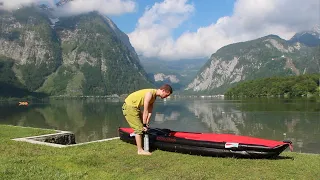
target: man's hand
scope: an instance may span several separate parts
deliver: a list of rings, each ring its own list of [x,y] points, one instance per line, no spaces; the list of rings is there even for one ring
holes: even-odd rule
[[[143,131],[145,132],[149,129],[147,127],[143,127]]]
[[[143,131],[147,132],[146,131],[148,130],[149,126],[149,124],[143,124]]]

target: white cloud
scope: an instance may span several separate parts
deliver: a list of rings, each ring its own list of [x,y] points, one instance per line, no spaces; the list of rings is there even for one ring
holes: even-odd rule
[[[136,8],[136,3],[132,0],[76,0],[69,2],[60,8],[57,9],[57,14],[62,15],[75,15],[83,13],[87,13],[93,11],[97,11],[105,15],[118,15],[126,13],[134,12]]]
[[[55,12],[60,16],[62,15],[66,16],[67,15],[75,15],[83,13],[87,13],[93,11],[97,11],[105,15],[118,15],[126,13],[134,12],[136,8],[136,3],[132,0],[73,0],[58,8],[57,7]],[[3,4],[2,9],[10,10],[14,10],[22,6],[32,5],[30,4],[46,3],[52,6],[53,7],[55,7],[55,3],[54,0],[0,0]]]
[[[295,32],[313,28],[311,27],[320,22],[319,16],[320,10],[320,0],[310,0],[306,1],[298,0],[237,0],[234,5],[233,15],[222,17],[214,23],[206,27],[201,27],[195,32],[185,32],[174,41],[172,33],[181,23],[185,22],[193,11],[195,7],[186,0],[166,0],[161,3],[156,3],[150,9],[146,9],[144,15],[140,18],[135,30],[129,34],[130,40],[138,53],[146,57],[156,57],[168,60],[201,57],[208,57],[218,49],[231,43],[250,40],[271,34],[275,34],[285,39],[291,38]]]
[[[187,0],[166,0],[161,3],[155,3],[151,8],[147,8],[143,16],[139,20],[135,31],[129,34],[130,40],[133,45],[139,54],[142,54],[147,57],[158,56],[171,56],[167,53],[172,53],[172,49],[174,45],[174,41],[171,36],[172,30],[178,27],[182,23],[188,19],[188,18],[194,10],[194,6],[191,4],[187,4]]]

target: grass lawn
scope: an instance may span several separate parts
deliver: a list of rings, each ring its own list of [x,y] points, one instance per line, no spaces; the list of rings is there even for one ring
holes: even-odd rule
[[[158,150],[153,152],[153,156],[138,156],[134,145],[125,143],[120,140],[115,140],[64,148],[59,148],[14,141],[10,139],[15,138],[51,133],[53,131],[28,128],[0,125],[0,179],[33,179],[60,179],[123,179],[127,180],[138,179],[199,179],[297,179],[320,179],[320,155],[306,154],[302,154],[290,152],[285,152],[280,155],[283,157],[291,157],[274,160],[268,160],[264,159],[260,160],[227,158],[203,157],[162,151]]]

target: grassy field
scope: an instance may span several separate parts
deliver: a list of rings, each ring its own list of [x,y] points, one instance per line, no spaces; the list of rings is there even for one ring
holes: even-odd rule
[[[28,128],[0,125],[0,179],[47,179],[120,179],[153,179],[226,179],[302,179],[315,180],[320,178],[320,155],[302,154],[290,152],[281,153],[282,158],[275,160],[263,160],[206,157],[196,156],[162,151],[158,150],[153,152],[152,156],[137,156],[135,146],[125,143],[120,140],[115,140],[78,146],[63,148],[58,148],[41,145],[37,145],[24,142],[17,142],[10,139],[14,138],[37,135],[49,133],[53,131]]]

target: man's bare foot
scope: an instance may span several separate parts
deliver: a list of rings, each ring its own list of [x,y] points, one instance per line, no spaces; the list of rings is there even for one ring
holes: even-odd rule
[[[151,155],[152,153],[142,150],[140,151],[138,151],[138,155]]]

